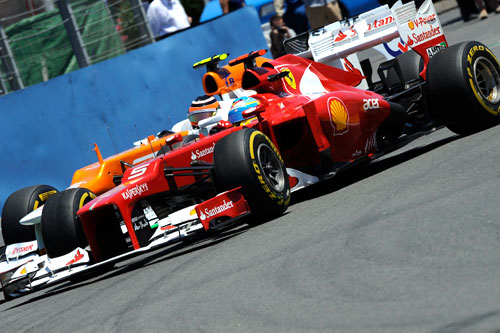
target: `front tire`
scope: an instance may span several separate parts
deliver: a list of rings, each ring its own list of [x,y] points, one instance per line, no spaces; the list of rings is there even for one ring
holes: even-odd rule
[[[91,191],[83,188],[73,188],[58,193],[52,197],[46,203],[43,210],[41,223],[42,229],[42,235],[47,253],[50,257],[57,257],[68,253],[78,247],[84,247],[88,244],[86,239],[79,219],[75,213],[93,198],[97,197]]]
[[[3,207],[1,223],[3,239],[6,245],[36,240],[34,226],[24,226],[19,223],[20,219],[44,204],[49,197],[57,193],[57,189],[48,185],[35,185],[21,189],[11,194],[8,198]]]
[[[434,116],[444,121],[449,129],[458,134],[470,134],[495,125],[500,122],[500,64],[494,55],[486,46],[479,42],[471,41],[454,45],[441,51],[430,59],[427,70],[427,78],[429,93],[429,103]]]
[[[253,129],[245,128],[225,137],[216,143],[214,151],[214,163],[216,182],[219,190],[229,190],[241,185],[243,194],[250,207],[253,219],[266,220],[279,216],[287,209],[290,199],[290,188],[288,176],[278,151],[266,135]]]

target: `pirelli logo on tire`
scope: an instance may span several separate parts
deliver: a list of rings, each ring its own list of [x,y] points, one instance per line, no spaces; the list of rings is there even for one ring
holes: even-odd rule
[[[498,93],[493,92],[494,88],[488,85],[487,82],[499,81],[498,72],[494,69],[500,67],[500,64],[497,59],[489,49],[483,45],[479,44],[471,47],[467,53],[467,59],[466,66],[468,82],[473,93],[476,99],[479,103],[486,111],[495,116],[498,116],[500,112],[500,106],[497,107],[498,103]],[[488,74],[492,77],[487,78]]]
[[[263,190],[265,191],[269,198],[276,202],[279,205],[288,205],[290,198],[289,194],[284,195],[273,189],[269,185],[265,178],[266,177],[262,172],[260,163],[257,155],[255,142],[256,138],[261,138],[266,141],[268,146],[274,153],[276,157],[281,163],[280,168],[283,163],[282,157],[277,149],[269,138],[261,132],[256,131],[251,134],[249,142],[250,154],[251,159],[253,168],[257,176],[257,178]],[[286,174],[283,176],[287,177]],[[259,145],[257,142],[257,147]]]
[[[52,190],[40,194],[39,193],[38,198],[35,202],[33,211],[34,210],[37,209],[40,205],[40,204],[45,202],[48,198],[58,192],[56,190]]]

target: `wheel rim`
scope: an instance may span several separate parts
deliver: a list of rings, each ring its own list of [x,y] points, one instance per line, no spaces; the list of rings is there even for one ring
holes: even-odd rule
[[[475,62],[473,67],[474,75],[474,83],[476,87],[482,98],[492,104],[497,104],[500,100],[500,74],[498,70],[488,58],[484,57],[478,57]]]
[[[281,162],[274,152],[269,146],[261,144],[258,148],[257,154],[260,167],[263,172],[264,178],[269,186],[271,186],[274,191],[279,192],[283,191],[285,186],[285,176],[281,164]]]

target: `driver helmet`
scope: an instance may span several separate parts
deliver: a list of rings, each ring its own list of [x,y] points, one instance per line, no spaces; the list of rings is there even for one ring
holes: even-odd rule
[[[256,109],[255,108],[259,105],[259,101],[257,99],[250,97],[244,96],[235,99],[232,104],[231,108],[228,114],[228,121],[234,125],[237,125],[245,119],[242,114],[243,111]]]
[[[205,95],[198,97],[192,102],[188,112],[187,116],[193,128],[198,128],[198,121],[205,119],[215,116],[217,112],[220,108],[219,102],[212,96]]]

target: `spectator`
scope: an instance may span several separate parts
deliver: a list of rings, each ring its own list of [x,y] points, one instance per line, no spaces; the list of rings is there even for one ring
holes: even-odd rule
[[[222,8],[223,14],[227,14],[228,13],[236,10],[246,6],[245,0],[219,0],[221,8]]]
[[[488,13],[485,4],[483,0],[475,0],[476,6],[478,7],[479,13],[479,18],[481,19],[485,19],[488,17]],[[500,6],[498,0],[490,0],[489,2],[490,8],[496,12],[496,13],[500,13]]]
[[[148,8],[147,15],[152,31],[156,38],[172,33],[176,31],[190,27],[191,19],[186,13],[181,3],[177,0],[153,0]]]
[[[304,5],[303,0],[273,0],[274,5],[275,9],[277,15],[283,17],[288,26],[294,30],[298,34],[305,32],[309,30],[308,20],[306,14]],[[284,8],[286,2],[286,12]]]
[[[477,9],[475,4],[475,0],[457,0],[457,4],[458,4],[463,21],[466,22],[470,20],[472,15],[477,13]]]
[[[323,27],[334,22],[342,20],[342,14],[341,9],[339,5],[338,0],[304,0],[305,8],[307,16],[311,29],[315,29]]]
[[[144,12],[145,13],[147,13],[147,11],[151,1],[149,0],[142,0],[142,4]]]
[[[271,30],[270,34],[271,46],[271,51],[273,58],[277,58],[281,56],[286,54],[283,43],[284,40],[294,37],[296,34],[294,30],[286,26],[284,21],[282,17],[277,15],[271,16],[270,22]]]

